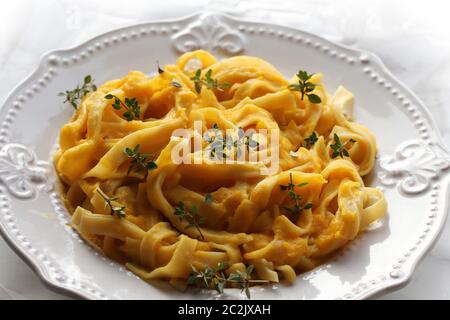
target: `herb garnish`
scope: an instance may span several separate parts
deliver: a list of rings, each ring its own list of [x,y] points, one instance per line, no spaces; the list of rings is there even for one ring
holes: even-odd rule
[[[291,84],[287,87],[293,91],[298,91],[301,93],[301,97],[302,101],[305,95],[306,95],[308,99],[311,103],[317,104],[321,102],[321,98],[318,95],[311,93],[315,88],[317,85],[309,81],[314,74],[308,74],[306,71],[300,70],[296,75],[299,80],[298,84]]]
[[[227,88],[228,88],[232,85],[228,82],[224,82],[219,84],[217,80],[211,77],[212,71],[210,68],[202,79],[201,74],[202,69],[197,69],[194,76],[190,79],[194,81],[195,87],[195,91],[199,94],[200,94],[202,86],[205,85],[208,89],[212,90],[213,89],[217,89],[222,91]]]
[[[164,70],[160,67],[159,62],[157,59],[157,69],[159,74],[165,73],[164,72]]]
[[[212,129],[213,133],[214,131],[214,136],[211,136],[207,133],[204,134],[204,140],[209,143],[210,143],[210,158],[214,158],[216,155],[220,158],[218,159],[223,159],[227,157],[227,153],[226,155],[225,150],[227,147],[227,137],[224,138],[221,133],[219,127],[217,123],[214,123]]]
[[[97,193],[102,197],[105,202],[105,209],[107,205],[108,206],[110,207],[110,214],[113,215],[117,216],[119,218],[124,218],[126,215],[124,209],[127,207],[123,206],[116,206],[111,203],[114,201],[116,201],[120,198],[116,197],[112,197],[110,198],[106,195],[99,189],[97,189]]]
[[[80,89],[79,85],[77,85],[75,89],[71,90],[66,90],[65,92],[61,92],[57,95],[60,96],[65,96],[65,101],[64,99],[63,103],[68,102],[76,109],[84,96],[91,92],[97,91],[97,87],[93,82],[91,75],[86,75],[84,78],[83,84]]]
[[[169,83],[171,84],[170,85],[177,88],[181,88],[182,86],[179,82],[173,81]]]
[[[224,138],[220,131],[219,127],[216,122],[212,128],[214,135],[212,137],[207,133],[204,134],[204,140],[210,144],[210,158],[214,158],[217,154],[218,159],[222,159],[227,158],[226,150],[232,150],[233,146],[236,151],[236,154],[239,159],[242,151],[240,147],[243,143],[246,147],[247,151],[250,151],[250,148],[254,149],[259,147],[259,142],[253,139],[253,135],[246,135],[242,127],[238,127],[238,136],[235,141],[232,136],[226,135]]]
[[[241,290],[241,292],[245,292],[248,299],[250,299],[250,291],[249,287],[251,283],[267,283],[267,280],[251,280],[251,274],[254,269],[253,265],[247,266],[244,272],[238,271],[232,273],[227,277],[224,272],[228,267],[228,263],[220,262],[216,268],[207,267],[202,271],[197,270],[194,266],[191,266],[191,272],[188,279],[188,285],[195,285],[202,288],[215,289],[219,293],[223,293],[224,289],[227,284],[237,284]]]
[[[304,147],[308,149],[309,149],[318,141],[318,137],[316,133],[317,132],[313,132],[309,137],[305,139],[302,145]]]
[[[239,127],[238,132],[238,139],[239,137],[238,143],[243,139],[247,150],[248,152],[251,147],[253,149],[259,147],[259,142],[253,139],[252,135],[246,135],[241,127]],[[235,145],[237,146],[237,144],[235,141]],[[238,151],[240,151],[239,149]]]
[[[331,156],[333,159],[339,156],[343,158],[344,156],[348,157],[350,156],[348,150],[346,149],[347,145],[349,142],[352,143],[356,142],[356,140],[352,139],[349,140],[343,144],[342,143],[338,135],[335,132],[334,137],[334,141],[335,143],[330,145],[330,147],[333,151],[332,155]]]
[[[138,172],[142,170],[152,170],[157,168],[156,164],[153,160],[149,160],[147,159],[150,155],[147,153],[140,154],[140,144],[137,144],[133,149],[129,148],[128,147],[124,149],[124,153],[131,159],[130,165],[127,172],[127,176],[132,170],[134,170]]]
[[[127,121],[131,121],[137,119],[139,119],[140,115],[140,107],[138,102],[136,98],[125,98],[124,102],[121,100],[116,96],[111,94],[107,94],[104,98],[109,100],[114,99],[112,106],[114,109],[119,110],[123,107],[123,108],[127,110],[127,111],[123,113],[123,115]]]
[[[302,211],[307,209],[311,209],[312,207],[312,203],[307,203],[303,206],[300,205],[300,202],[302,199],[301,195],[295,193],[295,187],[300,187],[305,186],[308,184],[307,182],[296,184],[293,183],[292,173],[290,173],[290,183],[287,185],[280,185],[281,190],[284,190],[282,191],[288,190],[288,193],[292,201],[293,199],[294,203],[295,204],[291,207],[284,207],[284,209],[291,213],[293,218],[297,219]]]
[[[209,204],[213,202],[213,196],[211,194],[207,193],[206,195],[205,193],[205,200],[204,200],[206,204]]]
[[[201,239],[205,240],[200,228],[199,225],[204,223],[205,219],[202,217],[198,217],[197,214],[197,206],[192,206],[190,210],[186,209],[184,203],[185,202],[180,201],[178,205],[178,206],[175,207],[175,211],[174,214],[178,217],[180,221],[186,220],[188,222],[188,226],[185,228],[195,227],[197,230]]]

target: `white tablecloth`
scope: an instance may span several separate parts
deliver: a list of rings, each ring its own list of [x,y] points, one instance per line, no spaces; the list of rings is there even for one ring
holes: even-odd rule
[[[212,1],[151,1],[147,0],[137,1],[48,0],[34,1],[2,1],[0,37],[0,105],[11,89],[37,66],[41,54],[48,50],[73,46],[107,30],[146,21],[178,17],[201,10],[222,11],[239,17],[276,23],[301,28],[347,45],[368,49],[380,56],[389,69],[421,98],[430,109],[446,142],[450,145],[450,50],[450,31],[449,6],[447,1],[341,1],[319,0],[285,1],[240,1],[234,0]],[[419,266],[410,284],[398,291],[383,297],[388,299],[419,298],[450,299],[450,223],[447,223],[441,237],[435,247]],[[0,238],[0,299],[64,299],[65,297],[47,289],[27,265]]]

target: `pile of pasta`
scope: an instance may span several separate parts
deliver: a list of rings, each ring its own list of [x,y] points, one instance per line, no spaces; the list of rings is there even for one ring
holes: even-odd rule
[[[70,121],[60,130],[59,149],[55,156],[55,166],[62,182],[65,203],[72,216],[71,224],[92,246],[105,255],[122,263],[138,276],[146,280],[163,279],[178,287],[184,287],[193,267],[199,270],[226,262],[228,267],[226,273],[242,271],[250,264],[255,267],[251,278],[278,282],[282,280],[293,282],[298,274],[323,262],[330,254],[353,239],[372,222],[385,214],[387,206],[384,196],[378,189],[365,186],[362,177],[373,169],[377,149],[375,137],[368,129],[352,121],[353,95],[342,86],[330,97],[321,81],[322,74],[314,74],[310,81],[315,84],[313,93],[320,97],[321,103],[312,103],[298,92],[288,88],[289,84],[297,83],[297,77],[288,80],[270,64],[256,57],[238,56],[219,61],[208,52],[200,50],[181,55],[174,65],[165,65],[158,75],[151,77],[134,70],[121,79],[106,82],[84,98]],[[262,162],[220,163],[206,160],[200,163],[174,163],[170,153],[181,139],[171,134],[178,128],[192,128],[194,121],[202,121],[204,131],[216,125],[222,129],[279,129],[279,169],[271,175],[261,175]],[[145,172],[127,172],[131,160],[123,151],[139,144],[142,152],[150,154],[158,168]],[[109,93],[121,98],[136,98],[140,106],[140,118],[128,122],[123,116],[123,111],[112,107],[112,101],[104,98]],[[203,223],[199,226],[204,238],[199,238],[198,231],[175,214],[175,206],[181,202],[188,208],[195,205]],[[312,203],[294,220],[286,209],[293,201],[281,186],[290,184],[303,184],[295,190],[301,194],[301,204]],[[210,69],[212,77],[220,83],[230,83],[226,89],[209,89],[203,85],[199,94],[192,79],[198,66],[204,75]],[[114,217],[97,190],[114,199],[125,208],[125,218]],[[336,133],[344,144],[349,140],[348,156],[332,158],[331,144]],[[314,131],[318,138],[311,148],[305,148],[303,143]],[[212,195],[212,203],[205,202],[205,194]]]

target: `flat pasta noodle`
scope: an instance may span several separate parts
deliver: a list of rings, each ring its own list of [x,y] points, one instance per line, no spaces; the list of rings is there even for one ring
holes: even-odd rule
[[[219,61],[207,51],[199,50],[183,54],[174,65],[164,65],[162,73],[149,79],[143,72],[133,71],[121,79],[109,81],[84,97],[69,123],[62,127],[59,140],[60,149],[55,153],[55,166],[63,186],[64,201],[72,216],[71,224],[88,242],[105,255],[123,263],[133,272],[145,280],[163,279],[180,288],[185,288],[191,269],[216,268],[219,263],[227,263],[226,274],[245,271],[248,265],[253,265],[252,279],[258,280],[294,282],[297,274],[315,267],[333,252],[347,244],[372,222],[383,217],[388,208],[382,191],[365,186],[362,177],[373,170],[377,148],[375,137],[366,127],[352,121],[353,95],[342,86],[332,95],[328,94],[322,82],[322,74],[313,74],[309,80],[315,86],[309,91],[320,98],[320,103],[313,103],[288,86],[299,81],[296,77],[288,80],[272,65],[257,57],[239,56]],[[279,168],[267,175],[261,172],[269,163],[245,158],[243,162],[218,163],[210,159],[207,152],[200,153],[187,147],[190,139],[177,136],[176,129],[193,129],[197,120],[202,122],[202,130],[219,129],[255,129],[258,141],[271,142],[272,136],[259,134],[258,129],[279,130],[278,148],[258,147],[255,153],[279,156]],[[104,97],[110,94],[122,100],[135,98],[140,107],[140,114],[129,122],[123,115],[125,110],[112,107],[112,100]],[[126,147],[132,150],[136,147],[156,164],[152,170],[129,170],[131,163]],[[202,222],[197,227],[177,214],[180,204]],[[204,82],[199,89],[195,81],[198,67],[203,78],[208,74],[218,82],[210,88]],[[185,146],[189,163],[178,163],[171,158],[175,149]],[[346,152],[337,156],[333,152],[336,134]],[[201,150],[206,151],[209,144],[201,139]],[[316,140],[309,144],[311,135],[316,135]]]

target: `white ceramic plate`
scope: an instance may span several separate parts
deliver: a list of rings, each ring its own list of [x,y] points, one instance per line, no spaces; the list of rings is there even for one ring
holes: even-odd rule
[[[157,59],[162,64],[173,62],[182,52],[200,48],[209,50],[220,57],[241,54],[259,56],[271,62],[288,77],[300,69],[325,73],[325,86],[331,92],[341,83],[356,95],[355,119],[371,129],[378,138],[379,154],[376,169],[367,182],[384,190],[389,206],[388,216],[370,228],[327,263],[299,277],[294,285],[275,285],[252,289],[253,299],[352,299],[365,298],[405,284],[411,277],[415,267],[437,238],[448,212],[450,171],[450,152],[444,146],[428,111],[421,101],[398,81],[373,54],[337,45],[312,34],[280,26],[243,21],[223,15],[203,13],[183,19],[142,24],[109,32],[71,49],[53,51],[44,55],[37,70],[10,94],[0,112],[0,231],[14,250],[29,263],[50,287],[77,296],[96,299],[116,298],[120,299],[243,298],[238,290],[229,290],[221,297],[210,291],[179,293],[164,283],[148,284],[134,276],[123,267],[101,256],[91,248],[68,226],[69,216],[61,202],[55,184],[56,177],[50,162],[50,155],[54,149],[60,127],[69,120],[73,109],[63,103],[56,93],[75,86],[88,73],[99,83],[123,76],[132,69],[154,73]]]

